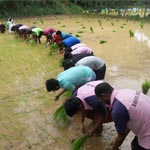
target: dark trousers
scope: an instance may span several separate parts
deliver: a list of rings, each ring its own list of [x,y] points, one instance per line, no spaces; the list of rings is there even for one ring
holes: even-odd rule
[[[101,69],[97,70],[94,70],[94,71],[96,75],[96,80],[103,80],[105,76],[106,69],[106,65],[104,63],[104,65]]]
[[[131,143],[131,146],[132,150],[150,150],[150,149],[146,149],[142,147],[139,145],[137,136],[135,136]]]

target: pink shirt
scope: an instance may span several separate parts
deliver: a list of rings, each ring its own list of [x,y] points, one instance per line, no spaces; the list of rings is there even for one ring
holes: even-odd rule
[[[93,52],[94,51],[90,48],[85,46],[83,47],[79,47],[75,49],[71,52],[72,55],[81,54],[92,54]]]
[[[25,25],[24,25],[20,27],[19,26],[19,30],[23,30],[28,29],[26,30],[30,29],[30,27]]]
[[[150,98],[147,96],[143,94],[133,90],[123,89],[125,90],[114,90],[111,96],[111,105],[113,108],[113,103],[114,99],[116,99],[122,103],[126,108],[128,110],[129,116],[129,122],[127,123],[127,127],[131,130],[137,135],[138,139],[139,145],[147,149],[150,149]]]
[[[51,28],[47,28],[49,29],[45,29],[43,32],[43,33],[46,37],[49,33],[53,34],[52,33],[56,32],[55,29]]]
[[[87,109],[92,110],[92,109],[84,100],[88,95],[88,97],[94,95],[95,95],[95,89],[96,85],[100,84],[101,83],[105,81],[102,80],[98,80],[100,81],[92,81],[85,84],[78,89],[78,92],[77,97],[81,99],[86,110]]]
[[[73,50],[74,50],[80,47],[88,47],[86,45],[82,43],[79,43],[74,45],[70,48]]]

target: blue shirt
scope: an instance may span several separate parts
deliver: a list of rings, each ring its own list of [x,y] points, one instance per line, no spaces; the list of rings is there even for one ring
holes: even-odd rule
[[[64,43],[65,48],[69,48],[74,45],[80,43],[80,40],[77,38],[72,36],[70,37],[69,37],[63,40],[63,45]]]
[[[62,33],[62,38],[63,40],[69,37],[72,37],[72,35],[67,33]]]
[[[69,90],[73,90],[71,91],[75,90],[75,88],[84,84],[90,81],[94,81],[96,78],[96,76],[93,70],[90,68],[86,66],[78,66],[74,67],[70,67],[72,68],[66,70],[58,75],[57,79],[59,83],[60,88],[66,89]]]

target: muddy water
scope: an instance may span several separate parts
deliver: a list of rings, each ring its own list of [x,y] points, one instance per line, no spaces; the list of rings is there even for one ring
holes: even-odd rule
[[[7,94],[5,92],[5,99],[1,99],[0,104],[0,146],[0,150],[25,150],[29,149],[36,150],[69,150],[71,141],[81,135],[80,128],[80,120],[79,116],[75,116],[74,118],[69,120],[67,126],[63,128],[59,127],[56,122],[53,121],[53,113],[63,102],[64,98],[56,102],[53,101],[53,97],[57,94],[53,93],[48,94],[45,90],[44,81],[52,76],[56,76],[62,69],[55,66],[57,69],[52,74],[49,70],[49,65],[53,62],[46,62],[39,70],[25,78],[31,84],[25,84],[26,81],[21,81],[22,77],[13,77],[16,81],[12,87],[16,86],[16,90],[13,90],[13,95],[10,90]],[[150,61],[150,23],[145,23],[142,29],[140,25],[140,22],[128,20],[105,18],[99,16],[95,17],[87,16],[54,16],[42,18],[44,20],[44,24],[40,23],[39,19],[35,18],[16,20],[16,22],[31,25],[35,24],[37,26],[43,28],[50,26],[56,29],[60,29],[64,32],[68,32],[74,35],[80,35],[81,41],[93,49],[95,55],[103,59],[106,63],[107,67],[106,78],[105,80],[109,82],[118,88],[129,88],[139,90],[141,90],[141,85],[144,80],[149,78],[150,71],[149,67]],[[104,130],[102,136],[89,138],[85,146],[85,150],[103,150],[113,141],[116,134],[113,123],[104,125]],[[121,148],[123,150],[130,150],[130,141],[133,136],[132,132],[126,139]],[[129,30],[131,30],[135,33],[133,38],[129,36]],[[52,57],[56,57],[54,63],[56,66],[57,55]],[[100,44],[100,41],[107,41],[103,44]],[[46,39],[42,36],[42,43]],[[21,88],[23,91],[19,92]]]

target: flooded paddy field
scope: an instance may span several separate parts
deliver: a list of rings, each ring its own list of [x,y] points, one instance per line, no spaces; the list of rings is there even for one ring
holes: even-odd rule
[[[44,48],[45,37],[42,37],[42,45],[33,45],[24,41],[17,39],[7,31],[6,33],[0,35],[0,86],[0,150],[26,150],[30,149],[35,150],[69,150],[72,139],[79,137],[82,134],[80,130],[80,121],[79,116],[76,116],[68,122],[66,126],[62,128],[53,120],[53,114],[58,107],[64,102],[65,97],[62,97],[58,102],[54,101],[54,98],[57,92],[47,93],[45,86],[45,80],[54,77],[63,70],[60,66],[59,62],[62,57],[59,53],[49,56],[49,47]],[[50,27],[63,32],[70,33],[80,38],[81,42],[93,49],[95,55],[103,59],[106,63],[106,75],[105,80],[111,83],[117,88],[122,89],[127,88],[141,91],[141,84],[147,79],[149,80],[150,71],[149,67],[150,61],[150,23],[132,20],[113,18],[98,16],[46,16],[48,17],[34,18],[25,18],[15,20],[15,23],[22,23],[30,26],[34,25],[43,29]],[[114,124],[104,124],[104,129],[102,136],[89,138],[85,146],[85,150],[106,150],[108,142],[110,145],[116,134]],[[132,140],[133,134],[129,134],[121,147],[121,150],[130,150],[130,141]],[[134,31],[134,36],[130,38],[129,30]]]

